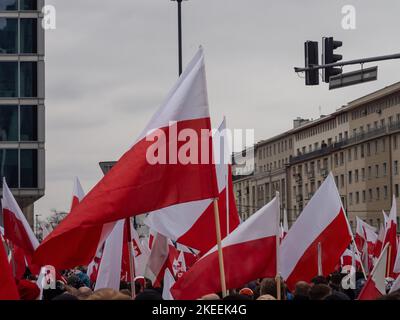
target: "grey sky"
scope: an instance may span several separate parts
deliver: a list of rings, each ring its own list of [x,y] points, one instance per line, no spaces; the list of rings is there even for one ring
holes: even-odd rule
[[[35,212],[46,216],[51,209],[68,210],[71,199],[73,175],[79,177],[86,192],[102,177],[98,162],[104,160],[116,160],[128,149],[177,78],[177,36],[176,3],[166,0],[47,0],[47,4],[54,5],[57,11],[57,29],[46,32],[46,195],[36,203]],[[226,114],[229,128],[254,128],[257,141],[291,128],[293,119],[298,116],[313,118],[319,117],[319,105],[324,113],[329,113],[351,100],[399,80],[400,64],[398,60],[379,63],[378,81],[329,92],[325,84],[318,87],[305,87],[304,81],[293,72],[293,67],[304,65],[303,42],[307,40],[321,41],[321,36],[333,36],[344,43],[340,51],[345,59],[349,59],[400,52],[400,45],[398,41],[400,2],[396,0],[377,1],[373,0],[251,0],[190,0],[183,3],[183,42],[184,64],[191,58],[200,44],[204,46],[211,113],[215,127]],[[355,5],[357,14],[357,30],[343,30],[341,8],[347,4]]]

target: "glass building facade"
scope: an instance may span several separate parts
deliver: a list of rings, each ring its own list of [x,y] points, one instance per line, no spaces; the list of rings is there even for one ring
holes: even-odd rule
[[[44,0],[0,0],[0,178],[5,177],[8,184],[31,225],[33,225],[33,205],[35,201],[44,195],[45,181],[45,172],[44,167],[45,153],[44,149],[45,139],[44,130],[45,110],[44,101],[45,97],[44,86],[44,30],[41,26],[42,15],[41,10],[44,4]]]

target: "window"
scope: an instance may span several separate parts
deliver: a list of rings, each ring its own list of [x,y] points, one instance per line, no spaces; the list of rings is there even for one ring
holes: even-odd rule
[[[383,164],[383,175],[386,176],[387,174],[387,164],[385,161]]]
[[[387,199],[388,195],[388,187],[386,186],[384,186],[384,199]]]
[[[394,170],[394,175],[398,175],[398,160],[396,160],[394,161],[393,172]]]
[[[0,106],[0,141],[18,141],[18,106],[9,105]]]
[[[0,18],[0,54],[16,54],[18,51],[17,42],[18,44],[18,19],[10,18]]]
[[[399,196],[399,184],[395,184],[395,197],[398,198]]]
[[[353,203],[353,193],[349,193],[349,204],[352,205]]]
[[[356,184],[359,180],[359,170],[357,169],[356,168],[354,176]]]
[[[361,171],[362,181],[365,181],[365,168],[362,168]]]
[[[18,188],[18,149],[0,149],[0,178],[5,177],[7,183],[10,188]]]
[[[348,183],[351,184],[352,184],[352,171],[349,171],[348,174]]]
[[[37,10],[37,0],[20,0],[20,10]]]
[[[18,0],[0,0],[0,11],[6,11],[17,10],[18,8]]]
[[[20,65],[20,96],[23,97],[36,97],[37,95],[37,63],[35,62],[21,62]]]
[[[364,189],[362,192],[362,202],[365,203],[366,201],[366,192]]]
[[[369,201],[372,201],[373,197],[373,193],[372,189],[369,189]]]
[[[377,179],[379,176],[379,165],[375,165],[375,173]]]
[[[4,105],[0,105],[0,141],[37,141],[38,137],[37,114],[37,106],[30,106]]]
[[[369,180],[372,176],[372,167],[370,166],[368,166],[368,178]]]
[[[357,190],[356,195],[356,204],[359,204],[360,198],[359,197],[359,193]]]
[[[0,62],[0,97],[8,97],[10,98],[18,96],[18,66],[17,62]]]
[[[349,162],[352,161],[352,156],[351,149],[349,149],[348,152],[348,160]]]
[[[2,61],[0,64],[0,97],[6,98],[23,97],[37,97],[37,62],[20,62],[20,76],[18,80],[18,64],[17,62],[6,62]],[[20,86],[20,95],[18,95],[18,82],[19,80]]]
[[[378,186],[376,189],[376,199],[379,200],[380,198],[380,189]]]
[[[20,188],[37,188],[38,176],[37,153],[37,149],[21,149],[20,152],[20,167],[21,177]]]
[[[343,173],[340,177],[340,187],[343,188],[344,188],[344,179],[345,181]]]
[[[20,20],[20,53],[37,53],[37,19],[27,18],[25,18]]]

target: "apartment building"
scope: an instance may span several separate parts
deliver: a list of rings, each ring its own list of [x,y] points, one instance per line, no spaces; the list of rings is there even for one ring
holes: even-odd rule
[[[237,208],[244,219],[270,200],[274,190],[280,191],[282,196],[282,207],[288,209],[289,223],[293,223],[329,172],[333,173],[343,204],[354,229],[356,216],[375,226],[379,226],[383,221],[382,210],[389,211],[393,194],[399,200],[400,122],[400,82],[399,82],[353,101],[339,108],[331,114],[312,120],[297,118],[292,129],[270,139],[255,144],[254,170],[252,174],[234,180],[234,188],[238,203],[243,204]],[[287,148],[276,149],[284,143],[287,140]]]

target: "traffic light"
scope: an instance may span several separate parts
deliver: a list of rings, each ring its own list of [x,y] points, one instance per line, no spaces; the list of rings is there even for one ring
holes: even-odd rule
[[[319,62],[318,49],[318,42],[312,41],[306,41],[304,45],[305,45],[305,67],[307,68],[313,66],[317,66]],[[314,70],[305,71],[305,81],[306,85],[318,85],[319,83],[319,74],[318,69]]]
[[[331,37],[324,37],[322,40],[322,47],[323,45],[322,52],[323,50],[322,59],[322,65],[330,64],[335,63],[342,60],[343,56],[339,54],[334,54],[334,50],[342,46],[342,41],[336,41]],[[329,83],[330,76],[338,75],[342,73],[342,69],[333,67],[323,68],[323,82]]]

